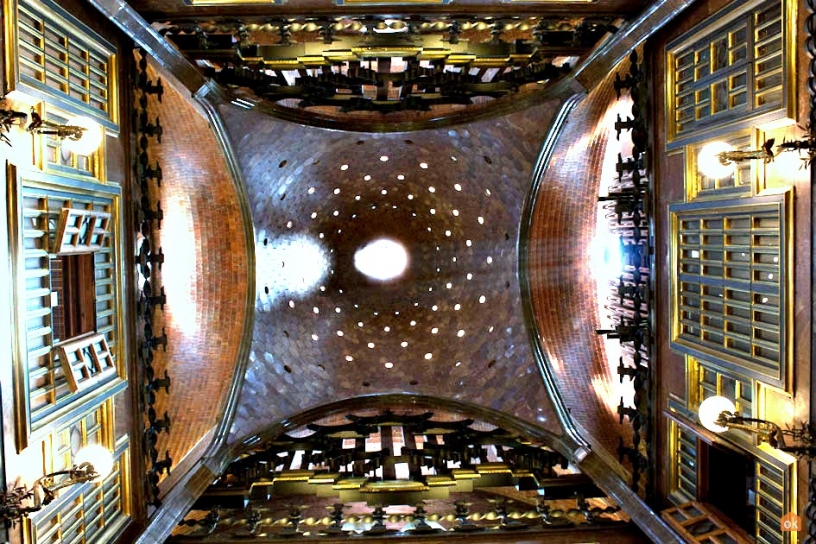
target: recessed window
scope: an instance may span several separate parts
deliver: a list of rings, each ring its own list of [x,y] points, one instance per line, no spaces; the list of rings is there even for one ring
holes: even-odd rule
[[[52,321],[54,341],[69,339],[95,331],[96,321],[94,256],[93,252],[69,255],[60,255],[51,260],[51,273],[52,291],[56,293],[56,304],[52,306]]]

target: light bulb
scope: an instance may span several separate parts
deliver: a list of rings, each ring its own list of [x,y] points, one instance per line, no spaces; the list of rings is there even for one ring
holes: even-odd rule
[[[111,452],[106,448],[98,444],[91,444],[78,451],[73,462],[78,466],[86,462],[92,464],[94,471],[99,475],[92,481],[99,481],[105,478],[111,473],[114,463]]]
[[[101,126],[89,118],[85,117],[78,117],[69,120],[65,125],[79,127],[83,129],[82,136],[77,140],[67,137],[61,141],[61,145],[73,154],[86,156],[92,154],[101,145],[103,137],[103,130]]]
[[[697,166],[699,171],[708,177],[716,179],[721,179],[729,176],[734,173],[735,167],[735,163],[729,162],[724,165],[720,159],[721,153],[735,150],[732,146],[724,142],[719,141],[715,141],[707,144],[701,148],[698,154]]]
[[[716,423],[722,412],[736,413],[736,407],[732,401],[722,396],[713,396],[704,400],[700,405],[698,410],[700,423],[707,429],[716,433],[723,433],[729,428]]]

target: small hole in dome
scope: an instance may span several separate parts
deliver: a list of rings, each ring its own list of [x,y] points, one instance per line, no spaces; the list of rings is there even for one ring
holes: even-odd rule
[[[390,369],[394,366],[392,362],[386,362],[384,365],[385,368]]]
[[[457,257],[455,256],[453,257],[452,258],[452,262],[457,262]]]
[[[410,327],[411,325],[412,327],[416,325],[418,323],[414,320],[413,319],[410,323]]]
[[[288,303],[288,304],[290,308],[294,308],[295,306],[295,302],[292,300],[291,299]]]
[[[315,192],[315,188],[314,187],[310,187],[307,191],[307,193],[311,195],[312,194]]]
[[[398,176],[397,174],[397,179],[401,181],[405,179],[405,176],[403,174],[399,174]]]
[[[462,186],[458,183],[456,183],[455,185],[454,183],[454,188],[456,191],[460,191],[462,190]]]
[[[491,193],[490,189],[485,189],[485,192],[486,196],[491,196],[492,193]]]
[[[481,295],[478,300],[480,304],[484,304],[486,301],[486,297],[483,295]]]
[[[361,321],[360,320],[357,324],[358,327],[362,328],[364,327],[364,323]]]
[[[283,201],[285,199],[286,195],[285,191],[280,197],[280,201]]]
[[[408,383],[413,386],[414,386],[418,385],[418,381],[416,380],[412,380]]]
[[[492,162],[493,162],[491,158],[485,155],[483,158],[486,163],[488,164],[492,164]]]
[[[319,370],[324,371],[326,370],[324,365],[320,364],[318,364],[316,365]]]
[[[266,246],[268,245],[268,238],[265,238],[263,241],[263,245]]]
[[[346,356],[345,357],[346,361],[351,362],[355,361],[354,360],[354,358],[352,356],[348,355]]]
[[[492,264],[493,260],[492,256],[488,256],[486,259],[487,264]]]
[[[367,345],[368,348],[373,349],[375,347],[375,343],[371,342],[370,341]]]
[[[496,359],[492,359],[492,360],[488,362],[488,368],[492,368],[496,363],[497,362]]]
[[[457,162],[457,158],[454,156],[450,156],[450,157],[453,162]]]
[[[454,305],[454,309],[455,311],[459,311],[461,309],[461,305],[457,303],[457,304]]]
[[[286,338],[289,338],[290,336],[288,331],[286,330],[283,331],[283,332]]]
[[[447,289],[451,289],[452,288],[452,284],[453,283],[449,282],[445,284]]]
[[[356,201],[360,201],[361,200],[361,196],[360,195],[356,195],[355,198]]]
[[[316,218],[318,214],[316,213],[318,212],[314,212],[311,214],[311,218],[314,219]]]
[[[364,181],[370,181],[371,179],[371,175],[365,175],[364,177]]]
[[[287,160],[282,160],[279,164],[279,168],[282,168],[286,166],[287,162]]]
[[[457,209],[453,209],[455,210],[452,210],[452,215],[456,217],[460,216],[459,215],[459,211]]]
[[[315,314],[319,314],[319,308],[317,307],[313,307],[313,311]]]
[[[472,273],[468,273],[466,276],[467,281],[468,280],[472,280],[473,276],[473,274]]]
[[[411,141],[413,140],[408,139],[404,140],[404,143],[410,145],[411,145],[415,142]]]
[[[363,145],[364,143],[364,141],[362,140],[358,140],[356,143],[356,145]]]
[[[465,335],[465,330],[462,329],[457,332],[457,336],[461,338],[462,337]]]
[[[337,210],[333,211],[333,216],[337,217],[338,215],[339,217],[339,212],[340,211]]]
[[[283,367],[286,372],[291,374],[292,372],[292,368],[289,366],[288,365],[284,365]]]
[[[455,364],[456,368],[457,367],[461,366],[462,362],[461,361],[457,361]]]
[[[435,327],[431,329],[431,334],[437,334],[439,332],[439,328],[437,327]]]
[[[365,387],[369,387],[371,385],[370,382],[366,381],[364,381],[363,383],[362,381],[362,386]]]
[[[341,164],[340,170],[343,171],[348,170],[349,166],[347,164],[343,164],[342,166]]]
[[[407,198],[410,200],[413,200],[414,196],[413,194],[408,194]]]
[[[419,165],[421,169],[428,169],[428,164],[424,162],[423,162],[419,164]]]
[[[406,348],[408,346],[408,342],[407,341],[403,341],[402,343],[401,341],[401,347]]]
[[[428,360],[432,359],[433,355],[433,354],[429,352],[430,353],[426,353],[424,356],[425,359]]]
[[[264,290],[265,294],[269,294],[269,290],[268,286],[264,286]]]
[[[319,340],[319,336],[316,334],[312,334],[311,337],[314,340],[312,341],[317,341]]]
[[[508,281],[506,282],[505,283],[505,288],[508,289],[510,288],[510,282]]]
[[[286,225],[286,227],[291,229],[293,225],[293,222],[292,221],[288,221]]]
[[[389,331],[391,330],[389,326],[385,326],[383,329],[383,331],[387,333],[387,332],[391,332]]]
[[[343,337],[344,335],[343,331],[341,330],[337,330],[336,333],[338,337]]]
[[[432,311],[434,311],[434,312],[438,310],[438,305],[433,305],[432,307]]]
[[[483,225],[485,221],[483,217],[482,216],[478,216],[477,219],[478,223]]]
[[[335,309],[336,314],[337,313],[341,313],[341,308],[337,307]]]
[[[429,186],[428,189],[429,192],[434,193],[435,193],[435,187],[431,186]]]
[[[491,325],[491,326],[488,327],[488,332],[491,333],[493,332],[495,327]]]
[[[387,190],[385,189],[384,188],[381,192],[382,195],[386,195],[387,194]]]
[[[446,237],[450,237],[452,234],[453,233],[449,230],[446,230],[445,233]]]
[[[380,161],[383,162],[387,162],[389,159],[390,158],[386,155],[384,155],[380,157]]]
[[[333,192],[336,195],[340,194],[341,191],[340,188],[335,188]]]

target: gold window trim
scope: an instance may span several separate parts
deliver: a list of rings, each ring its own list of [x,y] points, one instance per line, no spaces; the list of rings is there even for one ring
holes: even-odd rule
[[[52,0],[3,0],[4,36],[6,45],[4,63],[7,98],[30,104],[37,102],[48,97],[52,98],[73,114],[86,115],[93,118],[107,129],[115,133],[119,131],[118,80],[118,62],[116,47]],[[105,59],[105,71],[91,66],[89,61],[81,55],[78,59],[79,64],[88,64],[87,70],[78,71],[71,59],[70,48],[65,54],[66,58],[53,60],[61,67],[62,74],[51,74],[50,79],[60,82],[62,86],[75,89],[73,94],[46,83],[45,76],[35,77],[26,73],[20,64],[31,63],[38,58],[42,72],[46,74],[45,51],[33,51],[30,58],[21,56],[21,47],[37,49],[32,45],[21,44],[21,8],[41,16],[50,34],[56,33],[69,44],[80,44],[99,57]],[[104,101],[90,91],[91,87],[101,90],[104,86]],[[45,29],[24,27],[25,32],[41,32]],[[77,93],[87,95],[87,100],[76,99],[73,95]],[[102,109],[93,106],[91,102],[104,103]],[[42,35],[40,47],[45,47],[46,37]],[[100,86],[98,78],[104,78],[105,85]]]
[[[14,400],[14,415],[16,430],[16,449],[20,453],[33,442],[47,435],[49,429],[69,421],[78,412],[86,411],[102,399],[113,397],[127,387],[127,371],[124,350],[126,329],[121,305],[114,302],[123,300],[122,271],[125,265],[119,221],[121,204],[118,188],[99,184],[92,188],[73,180],[32,171],[20,172],[13,164],[8,164],[6,174],[9,199],[8,214],[10,261],[14,282],[12,297],[14,311],[13,318],[12,363]],[[103,197],[110,200],[111,221],[110,240],[110,261],[104,265],[113,269],[109,282],[109,297],[113,303],[105,317],[109,322],[105,329],[113,328],[116,332],[115,346],[108,350],[112,356],[117,376],[101,385],[88,394],[72,393],[70,401],[64,403],[33,422],[30,401],[29,358],[39,354],[44,357],[54,357],[55,351],[49,342],[45,348],[37,348],[37,353],[31,353],[28,341],[32,333],[27,326],[30,316],[27,308],[28,292],[26,288],[26,259],[31,258],[24,244],[24,222],[29,211],[22,208],[28,190],[38,194],[55,191],[63,195],[75,195],[79,200]],[[40,252],[46,258],[50,247],[46,245]],[[51,334],[47,329],[43,334]]]
[[[669,210],[671,230],[671,325],[670,344],[672,349],[678,352],[716,362],[736,373],[753,377],[790,393],[792,386],[792,330],[788,324],[792,322],[793,267],[792,250],[792,191],[751,198],[734,199],[727,201],[699,201],[670,205]],[[708,210],[718,210],[723,218],[728,214],[749,213],[753,210],[775,206],[779,208],[779,261],[778,272],[780,276],[779,287],[779,354],[778,371],[772,374],[738,354],[711,349],[701,344],[690,344],[680,338],[681,318],[678,314],[681,296],[679,267],[680,259],[680,219],[684,213],[697,214],[704,213]],[[730,288],[728,281],[723,279],[723,289]]]
[[[720,134],[734,131],[754,125],[767,123],[781,118],[798,119],[798,96],[800,92],[797,83],[798,26],[797,22],[798,2],[794,0],[780,0],[782,36],[782,57],[781,62],[784,75],[782,79],[782,102],[780,107],[772,109],[751,109],[743,115],[726,116],[723,122],[707,124],[701,127],[696,127],[687,134],[678,135],[676,130],[675,115],[676,56],[679,52],[708,37],[714,39],[715,35],[724,31],[733,20],[746,14],[757,8],[768,0],[754,0],[746,2],[733,2],[666,46],[663,54],[666,69],[665,86],[665,111],[666,149],[671,151],[680,148],[692,141],[717,138]],[[752,66],[748,69],[753,72]]]

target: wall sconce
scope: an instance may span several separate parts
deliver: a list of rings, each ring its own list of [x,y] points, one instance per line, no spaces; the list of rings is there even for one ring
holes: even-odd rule
[[[30,491],[22,487],[11,489],[5,493],[0,493],[0,517],[7,525],[12,524],[32,512],[36,512],[53,501],[58,490],[69,486],[85,482],[100,481],[109,475],[113,467],[113,458],[111,452],[99,444],[92,444],[80,450],[75,457],[73,467],[69,469],[47,474],[35,481]],[[33,506],[23,506],[22,502],[27,499],[33,500]]]
[[[78,117],[71,119],[64,125],[45,120],[36,112],[31,110],[31,123],[25,130],[39,134],[53,135],[62,140],[62,145],[71,152],[78,155],[90,155],[101,145],[103,136],[102,128],[91,119],[84,117]]]
[[[755,160],[760,159],[767,163],[772,161],[775,155],[773,151],[774,139],[769,139],[763,145],[761,149],[745,151],[736,150],[730,145],[724,142],[717,141],[707,144],[699,151],[697,164],[699,171],[709,178],[720,179],[733,174],[735,164],[744,160]]]
[[[700,422],[706,429],[716,433],[721,433],[733,428],[745,430],[759,435],[761,441],[767,442],[773,448],[810,460],[816,459],[816,435],[811,425],[805,422],[800,429],[782,429],[776,424],[766,420],[744,417],[737,414],[735,404],[730,400],[721,396],[713,396],[706,399],[700,404],[698,413]],[[791,445],[786,444],[785,437],[791,437],[797,444]]]

